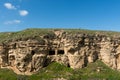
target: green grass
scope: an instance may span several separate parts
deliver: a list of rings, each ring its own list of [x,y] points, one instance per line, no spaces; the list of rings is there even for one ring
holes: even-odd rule
[[[79,70],[77,71],[82,73],[82,77],[81,75],[82,79],[83,80],[90,80],[88,79],[97,80],[104,80],[102,79],[109,80],[120,80],[120,72],[117,71],[112,69],[107,66],[102,62],[98,60],[99,61],[94,62],[96,63],[91,63],[85,68]],[[101,71],[99,73],[97,70],[98,66],[99,67]]]
[[[0,80],[17,80],[17,76],[12,70],[4,69],[0,69]]]
[[[115,70],[113,70],[107,66],[102,62],[98,60],[99,61],[97,61],[94,63],[92,63],[88,64],[88,66],[82,69],[78,69],[74,70],[61,64],[57,63],[56,62],[52,63],[46,67],[42,69],[37,73],[30,76],[21,75],[17,75],[10,70],[6,69],[0,69],[0,80],[52,80],[54,78],[64,78],[68,80],[120,80],[120,72],[119,72]],[[98,66],[101,70],[99,73],[97,70]]]
[[[22,31],[14,32],[4,32],[0,33],[0,43],[5,43],[18,40],[23,40],[34,39],[38,38],[37,39],[41,37],[39,36],[46,35],[54,36],[54,35],[53,31],[56,30],[63,30],[67,32],[69,34],[73,34],[71,35],[83,33],[91,35],[98,34],[99,34],[112,37],[113,36],[117,36],[117,38],[120,34],[120,32],[108,31],[102,31],[92,30],[78,29],[41,29],[37,28],[39,29],[35,28],[33,29],[27,29]]]
[[[119,36],[120,38],[119,34],[120,36],[120,32],[110,31],[106,31],[94,30],[80,29],[65,29],[65,32],[66,30],[69,34],[73,33],[71,34],[77,34],[81,33],[84,34],[82,33],[90,35],[94,35],[98,34],[107,36],[111,37],[115,36]]]
[[[51,63],[50,65],[43,69],[38,72],[38,73],[31,76],[30,75],[31,80],[35,79],[36,80],[43,79],[48,80],[54,78],[67,78],[68,79],[70,75],[71,77],[73,69],[67,67],[61,64],[54,62],[55,63]],[[37,79],[36,77],[37,75]]]
[[[36,39],[41,40],[39,38],[41,37],[39,36],[48,35],[54,35],[53,31],[52,31],[48,29],[26,29],[26,30],[15,32],[8,32],[0,33],[0,43],[5,43],[13,41],[25,40],[32,39]]]

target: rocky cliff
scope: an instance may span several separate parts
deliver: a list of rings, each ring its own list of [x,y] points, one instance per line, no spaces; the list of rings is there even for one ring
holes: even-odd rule
[[[110,36],[104,35],[100,33],[91,34],[85,33],[78,33],[80,32],[73,33],[75,34],[62,30],[53,30],[49,33],[53,33],[51,34],[45,34],[36,36],[33,38],[22,39],[14,40],[13,39],[7,42],[7,43],[3,41],[0,45],[0,67],[3,68],[7,68],[12,69],[15,73],[20,74],[30,75],[37,72],[42,68],[46,67],[48,65],[53,62],[57,62],[65,65],[74,69],[82,68],[86,67],[88,63],[94,62],[99,59],[100,60],[113,69],[120,70],[120,37],[116,36]]]

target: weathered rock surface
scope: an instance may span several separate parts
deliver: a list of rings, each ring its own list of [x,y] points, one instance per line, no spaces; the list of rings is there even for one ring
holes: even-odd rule
[[[74,69],[82,68],[87,66],[88,63],[94,62],[98,59],[102,60],[104,63],[114,69],[120,70],[120,38],[109,37],[104,35],[92,35],[79,33],[73,34],[67,34],[69,33],[62,31],[64,30],[57,30],[55,31],[54,32],[54,36],[50,36],[48,33],[48,35],[40,36],[38,37],[41,37],[41,41],[38,41],[34,39],[22,40],[12,42],[14,41],[12,41],[7,44],[4,44],[4,43],[0,45],[0,67],[3,68],[7,68],[12,69],[15,73],[20,74],[30,75],[38,71],[42,68],[50,64],[50,63],[55,61],[65,65]]]

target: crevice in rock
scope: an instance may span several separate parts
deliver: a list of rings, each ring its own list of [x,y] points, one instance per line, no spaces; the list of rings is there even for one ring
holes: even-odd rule
[[[93,61],[95,62],[98,58],[99,57],[97,52],[95,51],[93,54]]]
[[[32,49],[31,54],[34,55],[35,53],[34,49],[33,51]]]
[[[51,62],[51,59],[50,58],[46,58],[45,62],[44,63],[43,67],[47,67]]]
[[[88,58],[86,54],[83,56],[85,56],[84,59],[84,67],[86,67],[88,63]]]

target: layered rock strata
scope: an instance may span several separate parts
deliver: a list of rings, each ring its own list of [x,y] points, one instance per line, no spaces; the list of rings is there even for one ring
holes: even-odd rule
[[[104,35],[94,34],[92,35],[79,33],[71,34],[66,32],[62,30],[56,30],[52,36],[48,34],[47,35],[39,36],[41,39],[40,41],[33,39],[24,40],[14,41],[14,42],[12,41],[7,44],[3,43],[0,46],[0,66],[1,68],[5,68],[12,69],[15,73],[20,74],[26,75],[30,75],[37,72],[42,68],[46,67],[48,65],[53,62],[57,62],[65,65],[74,69],[82,68],[86,67],[88,63],[94,62],[99,59],[100,60],[104,62],[105,64],[114,69],[120,70],[120,38],[109,37]]]

